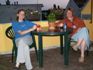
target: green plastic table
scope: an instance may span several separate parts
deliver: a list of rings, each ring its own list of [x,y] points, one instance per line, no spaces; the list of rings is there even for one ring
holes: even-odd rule
[[[40,31],[35,31],[31,32],[32,34],[32,36],[35,43],[35,35],[39,36],[38,37],[38,48],[39,46],[38,51],[38,59],[39,67],[43,67],[43,44],[42,37],[45,36],[52,36],[50,37],[56,36],[60,36],[60,50],[62,55],[63,53],[64,57],[64,65],[68,65],[69,63],[69,52],[70,42],[69,35],[71,31],[70,29],[67,29],[67,31],[59,30],[60,29],[50,30],[46,28],[44,28]],[[64,40],[64,45],[63,43]],[[64,39],[63,37],[64,35]]]

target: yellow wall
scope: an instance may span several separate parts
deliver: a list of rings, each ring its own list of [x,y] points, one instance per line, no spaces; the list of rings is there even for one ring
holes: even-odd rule
[[[5,35],[5,31],[8,26],[10,26],[10,24],[0,24],[0,53],[3,53],[10,52],[12,47],[11,40],[6,37]]]
[[[54,46],[59,46],[60,44],[60,40],[59,36],[57,37],[58,36],[54,37],[43,37],[43,46],[44,48],[48,48]],[[34,23],[42,25],[40,26],[43,27],[48,27],[48,22],[46,21],[40,21],[42,22],[39,21]],[[35,37],[37,46],[38,46],[38,36]]]
[[[0,54],[8,53],[11,52],[12,48],[12,41],[8,38],[7,38],[5,34],[6,28],[7,28],[12,24],[7,23],[5,24],[0,24]],[[59,46],[60,42],[59,41],[59,37],[43,37],[43,45],[46,49],[47,48],[51,46]],[[43,21],[41,22],[39,21],[34,23],[39,24],[42,26],[40,27],[44,27],[48,26],[48,22],[47,21]],[[36,41],[38,47],[38,37],[36,35],[35,39],[36,37]]]
[[[12,48],[12,41],[5,36],[5,32],[6,28],[10,26],[12,24],[6,23],[8,24],[0,24],[0,54],[11,52]],[[60,42],[59,37],[43,37],[43,45],[44,47],[55,46],[59,46]],[[84,20],[86,25],[89,30],[89,33],[91,41],[93,41],[93,23],[90,23],[90,20]],[[90,0],[89,1],[85,7],[83,9],[81,13],[84,14],[90,14],[91,12],[91,4]],[[46,21],[38,21],[34,23],[39,24],[41,25],[41,27],[45,27],[48,26],[48,22]],[[38,47],[38,38],[36,35],[35,39],[36,37],[36,41]],[[92,8],[92,10],[93,10],[93,9]],[[92,16],[93,16],[93,15],[92,14]],[[93,19],[92,18],[92,20],[93,20]]]
[[[81,12],[81,14],[91,14],[91,0],[89,0],[89,1],[86,5]],[[92,6],[92,13],[93,11],[93,4]],[[93,13],[92,16],[93,17]],[[92,19],[93,22],[93,18]]]
[[[92,5],[92,9],[91,9],[91,0],[89,0],[89,2],[86,4],[86,6],[83,8],[83,10],[81,11],[81,14],[91,14],[91,10],[92,10],[93,13],[93,5]],[[93,17],[93,14],[92,14],[92,17]],[[92,18],[92,21],[93,21],[93,18]]]
[[[84,20],[86,26],[89,30],[90,40],[93,41],[93,23],[90,23],[90,20]]]
[[[91,0],[89,0],[89,1],[83,9],[81,13],[84,14],[90,14],[91,12]]]
[[[89,30],[90,36],[90,38],[93,42],[93,22],[91,24],[90,22],[91,20],[84,20],[86,25]],[[89,1],[83,9],[81,13],[82,14],[91,14],[91,0],[89,0]],[[92,6],[92,11],[93,9],[93,4]],[[92,20],[93,21],[93,17]],[[92,16],[93,16],[93,15],[92,14]]]
[[[12,24],[7,23],[5,24],[0,24],[0,54],[11,52],[12,48],[12,41],[8,38],[7,38],[5,34],[6,28],[7,28]],[[55,48],[55,46],[59,46],[60,44],[60,40],[59,36],[57,37],[43,37],[43,44],[44,48],[50,48],[54,46]],[[93,25],[93,24],[89,24],[90,21],[86,21],[85,19],[85,23],[90,32],[90,38],[93,42],[93,29],[91,29]],[[34,23],[39,24],[41,25],[41,27],[44,27],[48,26],[48,22],[46,21],[39,21]],[[38,46],[38,37],[37,36],[35,37],[37,46]]]

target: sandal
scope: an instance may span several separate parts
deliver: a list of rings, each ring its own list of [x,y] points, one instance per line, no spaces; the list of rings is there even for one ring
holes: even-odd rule
[[[72,47],[74,51],[78,51],[78,50],[77,46],[74,46]]]

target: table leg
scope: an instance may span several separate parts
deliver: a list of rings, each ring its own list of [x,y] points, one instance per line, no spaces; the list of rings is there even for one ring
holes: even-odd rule
[[[60,35],[60,49],[62,55],[63,53],[63,35]]]
[[[32,46],[36,47],[35,48],[35,49],[37,60],[38,63],[38,55],[36,43],[35,39],[35,35],[32,35],[33,42]]]
[[[39,67],[43,67],[43,48],[42,44],[43,46],[42,36],[40,34],[38,37],[38,44],[39,48],[38,51],[38,55]]]
[[[64,36],[64,46],[63,50],[64,56],[64,64],[67,65],[68,65],[69,61],[69,45],[70,47],[69,42],[69,37],[67,36],[70,36],[66,33]]]

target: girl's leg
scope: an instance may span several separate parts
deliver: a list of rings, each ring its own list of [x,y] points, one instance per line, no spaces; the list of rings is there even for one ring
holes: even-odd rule
[[[18,51],[16,63],[16,67],[19,67],[20,63],[25,63],[26,65],[27,70],[28,69],[32,69],[32,63],[31,65],[30,55],[29,46],[26,44],[25,43],[23,39],[20,39],[17,44],[18,47]]]
[[[78,39],[77,44],[72,47],[75,51],[77,51],[79,46],[80,46],[83,40],[84,39]]]
[[[31,70],[33,68],[32,65],[31,61],[30,54],[29,46],[27,45],[25,45],[24,51],[25,61],[25,65],[27,69],[27,70]]]
[[[81,44],[81,49],[80,47],[81,54],[79,60],[79,62],[84,62],[84,54],[86,46],[86,43],[84,39]]]
[[[16,67],[19,67],[20,63],[24,63],[25,62],[24,55],[24,45],[25,47],[23,40],[21,39],[19,40],[18,40],[16,45],[18,49],[17,52],[17,56],[16,63]]]

